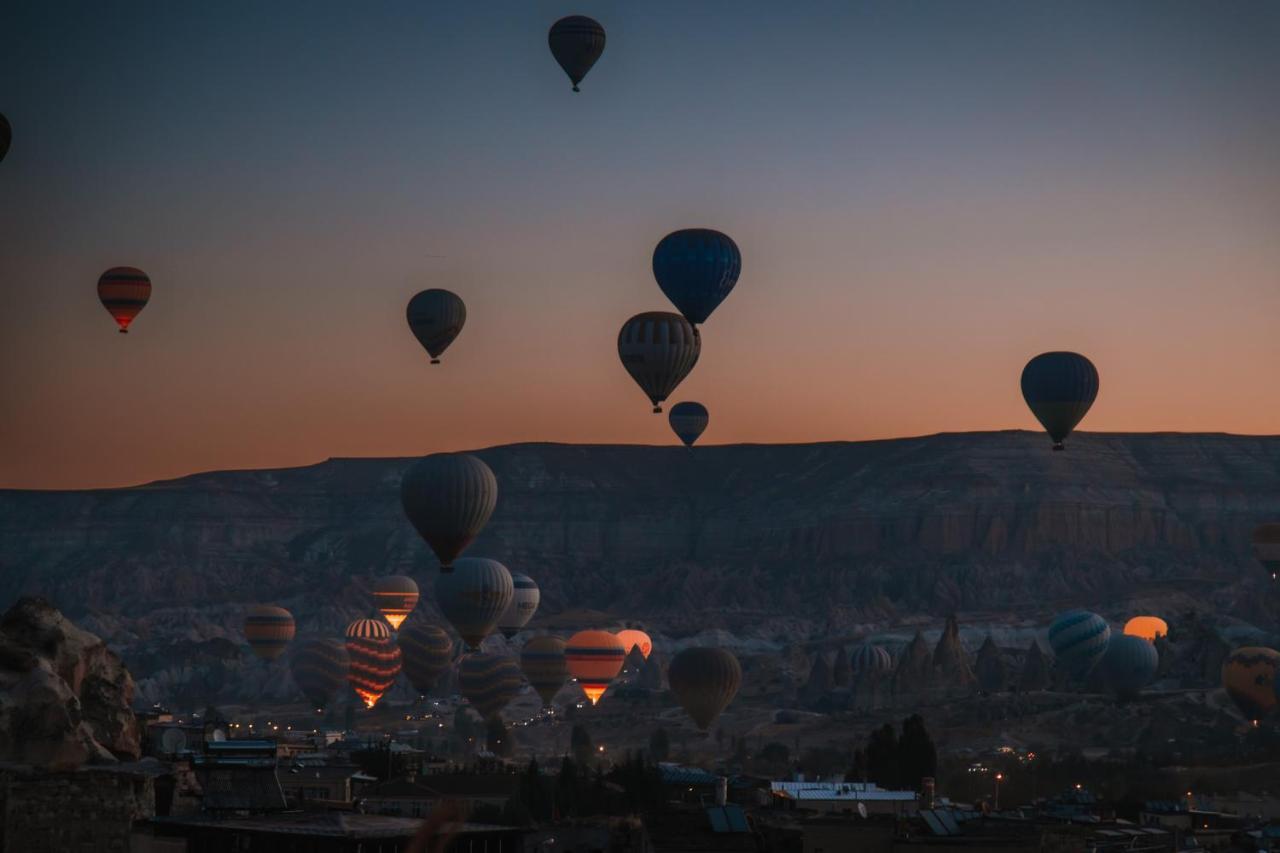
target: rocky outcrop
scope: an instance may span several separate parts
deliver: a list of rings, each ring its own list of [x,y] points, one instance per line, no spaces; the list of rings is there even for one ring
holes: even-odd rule
[[[917,631],[911,642],[900,656],[893,678],[893,691],[896,697],[906,697],[923,692],[929,688],[932,682],[932,657],[922,633]]]
[[[638,685],[651,690],[664,690],[666,685],[665,673],[666,669],[666,656],[658,650],[653,650],[645,661],[639,676]]]
[[[1051,664],[1038,642],[1032,640],[1024,657],[1022,668],[1018,680],[1017,685],[1019,692],[1029,692],[1046,690],[1051,684]]]
[[[932,655],[933,678],[931,687],[950,693],[962,694],[970,692],[977,682],[970,664],[968,656],[960,640],[958,624],[955,615],[947,617],[946,624]]]
[[[1008,672],[1002,653],[995,643],[992,637],[988,635],[977,653],[974,671],[979,687],[983,692],[990,693],[1002,692],[1007,688]]]
[[[846,648],[842,645],[838,650],[832,668],[832,676],[833,686],[839,688],[847,688],[852,686],[852,669]]]
[[[815,656],[807,679],[800,691],[800,699],[807,704],[813,704],[822,699],[833,688],[832,669],[824,654],[819,653]]]
[[[87,763],[115,763],[119,758],[137,759],[141,751],[138,725],[131,709],[134,689],[132,678],[119,659],[98,637],[76,627],[45,600],[23,597],[0,620],[0,760],[43,769],[73,769]]]

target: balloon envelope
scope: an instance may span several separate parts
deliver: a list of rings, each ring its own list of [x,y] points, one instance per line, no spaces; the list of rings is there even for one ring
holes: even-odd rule
[[[1139,637],[1153,643],[1156,638],[1168,635],[1168,624],[1162,619],[1155,616],[1135,616],[1126,622],[1122,634]]]
[[[890,673],[893,669],[893,658],[889,651],[883,647],[867,643],[863,643],[854,649],[849,661],[851,674],[855,676],[871,677],[884,675]]]
[[[417,584],[411,578],[400,575],[380,577],[375,582],[373,592],[375,605],[379,612],[387,621],[393,629],[398,630],[411,611],[415,608],[419,598],[419,590]]]
[[[667,312],[646,312],[633,317],[623,325],[618,338],[618,352],[624,367],[650,400],[656,413],[661,412],[661,405],[695,366],[700,353],[700,337],[694,333],[693,327],[680,315]]]
[[[669,423],[673,431],[684,444],[691,447],[705,430],[709,422],[709,415],[707,410],[701,403],[685,401],[675,404],[671,409],[669,415]]]
[[[695,325],[703,323],[733,289],[740,275],[742,262],[740,251],[732,239],[720,232],[710,229],[683,229],[668,234],[655,247],[652,263],[654,276],[663,292],[690,323]]]
[[[1277,709],[1277,682],[1280,675],[1280,652],[1266,647],[1244,647],[1235,650],[1227,657],[1222,666],[1222,684],[1231,699],[1249,720],[1258,720],[1268,716]]]
[[[460,558],[455,562],[452,572],[438,574],[436,582],[437,604],[442,613],[471,649],[478,649],[485,637],[489,635],[512,600],[514,591],[513,579],[505,566],[495,560],[484,558]]]
[[[621,671],[627,651],[615,634],[601,630],[585,630],[574,634],[566,644],[565,656],[569,672],[578,682],[592,705],[596,705],[610,683]]]
[[[631,652],[633,648],[638,648],[642,656],[647,659],[653,648],[652,640],[646,632],[636,629],[625,629],[615,634],[622,643],[627,654]]]
[[[1026,403],[1051,437],[1055,450],[1062,450],[1064,440],[1086,415],[1096,398],[1099,390],[1099,376],[1095,367],[1085,356],[1072,352],[1049,352],[1033,357],[1024,368],[1021,378],[1021,388]]]
[[[523,688],[523,678],[519,666],[509,657],[484,653],[473,653],[464,656],[459,663],[458,683],[460,692],[476,709],[483,718],[487,719],[500,713]]]
[[[354,691],[362,700],[367,708],[373,708],[381,697],[393,684],[401,668],[401,650],[392,640],[390,629],[384,621],[372,619],[360,619],[351,623],[346,630],[346,646],[350,660],[348,680]]]
[[[438,364],[440,356],[458,336],[466,322],[466,306],[455,293],[441,289],[429,289],[418,293],[408,302],[406,309],[406,318],[411,331],[430,356],[432,364]]]
[[[1105,685],[1120,697],[1129,698],[1137,695],[1157,674],[1159,663],[1159,655],[1153,643],[1137,636],[1121,634],[1110,637],[1106,651],[1098,665]]]
[[[12,134],[11,126],[7,118],[2,114],[0,114],[0,161],[3,161],[9,150],[11,144]]]
[[[1252,543],[1255,556],[1271,574],[1273,580],[1280,572],[1280,522],[1269,522],[1259,525],[1254,531],[1252,537]]]
[[[486,525],[494,510],[497,498],[497,481],[492,471],[482,460],[467,454],[435,454],[419,460],[406,471],[401,482],[402,506],[407,517],[441,562],[442,568],[445,572]]]
[[[336,639],[313,638],[305,641],[298,646],[291,658],[291,671],[294,681],[314,708],[322,709],[342,687],[346,683],[349,669],[349,656],[344,643]]]
[[[288,610],[273,605],[259,605],[252,608],[245,620],[244,633],[254,654],[263,660],[274,660],[280,657],[288,644],[294,637],[296,628],[294,619]]]
[[[426,694],[451,665],[453,656],[453,641],[443,628],[421,621],[414,621],[409,623],[397,634],[396,641],[401,651],[403,671],[418,694]]]
[[[553,699],[570,677],[565,654],[566,642],[558,637],[543,636],[532,638],[524,644],[521,654],[521,668],[526,678],[542,699],[544,706],[550,706]]]
[[[117,323],[120,333],[127,333],[129,326],[149,301],[152,288],[151,281],[145,272],[132,267],[114,267],[103,273],[98,280],[97,288],[98,296],[104,307]]]
[[[1072,610],[1059,615],[1049,627],[1048,639],[1059,666],[1076,678],[1084,679],[1106,652],[1111,635],[1111,630],[1105,619],[1098,615],[1084,610]]]
[[[738,691],[742,676],[741,668],[735,656],[725,649],[693,647],[684,649],[672,659],[668,671],[668,679],[672,692],[685,710],[701,730],[705,731],[731,701]]]
[[[602,54],[606,43],[606,35],[602,25],[587,16],[575,15],[562,18],[554,23],[548,32],[548,42],[552,55],[571,80],[573,91],[578,92],[580,83]]]
[[[498,621],[498,627],[505,638],[511,639],[531,620],[540,602],[540,591],[535,581],[527,575],[520,573],[512,573],[513,589],[513,599]]]

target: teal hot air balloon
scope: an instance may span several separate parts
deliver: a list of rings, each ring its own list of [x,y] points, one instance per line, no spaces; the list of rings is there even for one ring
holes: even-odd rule
[[[1031,359],[1024,368],[1021,378],[1021,388],[1025,401],[1050,436],[1054,450],[1063,451],[1065,439],[1086,415],[1096,398],[1099,390],[1099,377],[1096,368],[1088,358],[1074,352],[1046,352]]]
[[[555,696],[567,682],[570,676],[566,656],[566,642],[561,638],[550,636],[533,637],[524,645],[521,652],[521,668],[526,678],[543,701],[544,706],[550,706]]]
[[[482,460],[467,454],[433,454],[413,464],[403,475],[401,483],[401,499],[404,512],[417,531],[440,560],[442,571],[447,572],[455,560],[484,528],[496,507],[497,495],[497,481],[492,471]]]
[[[431,357],[431,364],[439,364],[441,355],[459,335],[466,321],[466,308],[461,298],[448,290],[438,289],[429,289],[420,292],[411,299],[406,308],[406,319],[413,334]]]
[[[350,659],[344,643],[336,639],[313,638],[302,642],[294,652],[290,660],[290,669],[295,683],[313,707],[321,711],[338,691],[347,684]]]
[[[513,599],[514,587],[511,575],[505,566],[496,560],[484,558],[461,558],[456,561],[451,572],[438,574],[436,583],[437,605],[446,618],[471,649],[478,649],[484,638],[490,634]]]
[[[458,679],[459,690],[483,718],[487,719],[499,714],[518,694],[524,687],[523,677],[518,665],[510,657],[484,653],[473,653],[464,656],[459,662]]]
[[[1156,677],[1159,664],[1159,655],[1155,645],[1138,636],[1118,634],[1111,637],[1105,652],[1098,665],[1099,672],[1105,685],[1120,698],[1133,698]]]
[[[668,312],[649,312],[635,315],[625,323],[619,333],[617,346],[620,359],[624,367],[653,404],[653,413],[661,413],[661,405],[695,366],[700,354],[700,339],[689,322],[679,315]]]
[[[592,18],[579,15],[574,15],[559,19],[551,27],[548,34],[548,44],[554,58],[570,79],[573,92],[580,92],[579,85],[603,53],[606,42],[606,33],[602,26]]]
[[[424,695],[433,688],[439,679],[449,668],[452,662],[454,643],[445,630],[435,625],[420,621],[409,621],[397,635],[396,642],[401,651],[402,670],[419,695]]]
[[[1072,610],[1059,615],[1049,627],[1048,639],[1059,666],[1076,679],[1084,679],[1106,652],[1112,631],[1104,618],[1094,613],[1083,610]]]
[[[512,573],[513,587],[513,599],[498,621],[498,628],[506,639],[511,640],[531,620],[540,602],[540,591],[535,581],[527,575],[520,573]]]
[[[688,321],[695,326],[704,322],[736,286],[742,267],[742,258],[738,247],[730,237],[716,230],[697,228],[679,230],[666,235],[655,247],[652,262],[653,273],[662,291]]]
[[[684,401],[674,405],[669,412],[669,423],[673,431],[686,447],[692,447],[705,430],[709,422],[709,414],[706,408],[700,402]]]

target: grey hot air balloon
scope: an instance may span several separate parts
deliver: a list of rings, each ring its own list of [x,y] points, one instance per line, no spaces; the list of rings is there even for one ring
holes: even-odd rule
[[[521,668],[529,682],[542,699],[545,706],[549,706],[555,696],[568,680],[569,674],[565,651],[567,646],[563,639],[551,636],[533,637],[524,644],[521,654]]]
[[[407,321],[412,332],[431,357],[431,364],[438,364],[440,355],[447,349],[460,333],[466,320],[466,306],[456,294],[444,289],[429,289],[420,292],[411,299],[406,308]]]
[[[436,583],[437,604],[443,614],[471,649],[478,649],[484,638],[490,634],[513,599],[513,581],[508,569],[496,560],[484,558],[461,558],[454,562],[453,571],[438,575]]]
[[[624,367],[652,402],[654,414],[662,411],[661,405],[696,365],[700,352],[700,338],[686,319],[680,315],[668,312],[646,312],[633,317],[624,324],[618,336],[618,353]]]
[[[1034,357],[1024,368],[1021,378],[1021,388],[1026,403],[1051,437],[1054,450],[1063,450],[1065,439],[1086,415],[1096,398],[1099,390],[1099,377],[1096,368],[1088,358],[1074,352],[1047,352]]]
[[[407,622],[397,635],[396,641],[401,650],[403,671],[419,694],[425,695],[452,664],[453,643],[445,629],[420,620]]]
[[[673,658],[668,669],[668,679],[672,691],[681,705],[702,731],[706,731],[735,696],[740,686],[742,675],[740,664],[731,652],[720,648],[693,647],[683,650]]]
[[[535,581],[527,575],[520,573],[512,573],[514,591],[512,601],[498,622],[498,627],[505,638],[511,639],[531,620],[538,607],[540,600],[540,591]]]
[[[602,54],[606,44],[606,35],[602,25],[587,16],[575,15],[562,18],[553,24],[548,34],[548,42],[552,55],[571,80],[573,91],[578,92],[580,83]]]
[[[498,714],[523,689],[524,681],[520,668],[513,659],[505,656],[483,653],[472,653],[464,656],[459,662],[458,675],[459,691],[486,720]]]
[[[1140,637],[1121,634],[1111,635],[1106,651],[1098,665],[1104,684],[1121,698],[1133,698],[1158,674],[1159,655],[1154,644]]]
[[[421,459],[407,470],[401,481],[401,499],[405,514],[441,562],[442,571],[448,572],[454,561],[482,530],[494,511],[497,498],[497,483],[493,473],[483,461],[468,454],[436,454]]]
[[[294,681],[314,708],[322,709],[347,682],[350,661],[346,647],[342,641],[329,638],[312,638],[299,645],[291,658],[291,671]]]

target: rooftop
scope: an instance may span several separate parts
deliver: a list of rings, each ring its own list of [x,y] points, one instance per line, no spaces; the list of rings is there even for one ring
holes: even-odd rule
[[[882,789],[872,783],[830,782],[804,782],[776,781],[770,783],[771,793],[778,796],[796,800],[848,801],[852,802],[865,801],[882,801],[911,802],[917,800],[915,791],[895,791]]]
[[[423,823],[421,819],[339,812],[289,812],[271,816],[222,818],[210,816],[159,817],[152,819],[157,825],[179,827],[199,827],[250,832],[358,839],[393,838],[405,838],[413,836]],[[511,832],[513,828],[486,824],[466,823],[461,832],[465,834]]]

